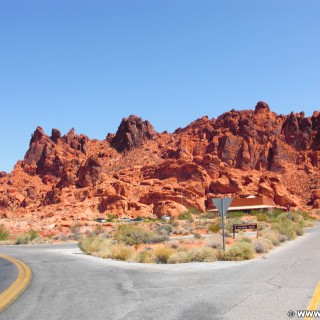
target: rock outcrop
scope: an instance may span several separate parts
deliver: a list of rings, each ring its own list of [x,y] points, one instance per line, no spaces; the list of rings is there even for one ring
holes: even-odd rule
[[[39,221],[42,227],[54,225],[54,229],[62,231],[73,223],[72,219],[79,216],[86,224],[96,216],[111,214],[119,216],[148,216],[153,213],[159,217],[164,214],[176,215],[183,210],[193,208],[204,212],[210,203],[210,198],[223,196],[244,197],[252,195],[262,195],[273,199],[278,206],[284,206],[288,203],[297,208],[320,209],[320,112],[316,110],[311,117],[306,117],[303,112],[286,115],[278,115],[271,111],[267,103],[259,101],[253,110],[232,110],[223,114],[216,119],[210,119],[206,116],[196,120],[186,127],[177,129],[174,133],[157,133],[149,122],[132,115],[128,118],[124,118],[115,134],[109,134],[104,141],[92,140],[84,135],[78,135],[72,128],[65,136],[57,129],[52,129],[51,136],[47,135],[41,127],[37,127],[31,138],[29,147],[23,161],[18,161],[11,173],[0,173],[0,213],[2,217]]]
[[[130,150],[134,148],[139,147],[143,144],[144,141],[152,139],[156,134],[156,133],[152,125],[148,121],[144,121],[140,118],[130,114],[129,118],[123,118],[123,119],[117,131],[115,136],[112,141],[112,145],[120,152],[126,150]]]

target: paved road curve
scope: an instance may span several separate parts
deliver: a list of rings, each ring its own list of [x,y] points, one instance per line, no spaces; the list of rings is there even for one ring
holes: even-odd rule
[[[6,290],[16,279],[18,275],[18,270],[15,264],[5,259],[0,257],[0,294]]]
[[[241,263],[220,262],[214,263],[174,265],[141,265],[102,260],[92,257],[81,255],[75,245],[45,246],[22,246],[0,247],[0,252],[21,259],[31,267],[33,274],[33,280],[29,288],[16,302],[0,315],[1,320],[87,320],[148,319],[202,319],[288,319],[287,311],[307,308],[320,277],[320,227],[309,230],[307,235],[276,249],[265,257],[257,260]]]

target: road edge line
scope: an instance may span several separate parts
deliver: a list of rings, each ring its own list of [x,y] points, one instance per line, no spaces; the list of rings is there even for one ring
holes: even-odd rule
[[[316,310],[320,302],[320,281],[319,281],[315,290],[313,296],[307,309],[308,311],[315,310]],[[313,319],[309,317],[308,317],[304,319],[306,320]]]
[[[6,260],[15,264],[18,269],[18,276],[11,286],[4,291],[4,292],[0,294],[0,313],[6,309],[20,297],[27,288],[31,282],[32,278],[32,273],[30,268],[26,264],[19,260],[2,254],[0,254],[0,257]]]

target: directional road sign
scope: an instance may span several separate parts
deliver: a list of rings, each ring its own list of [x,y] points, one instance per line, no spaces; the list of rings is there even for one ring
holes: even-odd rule
[[[212,200],[216,207],[220,215],[223,216],[225,215],[233,199],[234,198],[213,198]]]

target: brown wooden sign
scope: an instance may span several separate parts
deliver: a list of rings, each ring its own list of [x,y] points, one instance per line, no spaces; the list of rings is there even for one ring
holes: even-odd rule
[[[249,229],[253,230],[257,230],[257,238],[258,236],[258,232],[257,223],[250,223],[248,224],[234,224],[233,227],[233,238],[235,238],[235,234],[236,230],[245,230]]]

